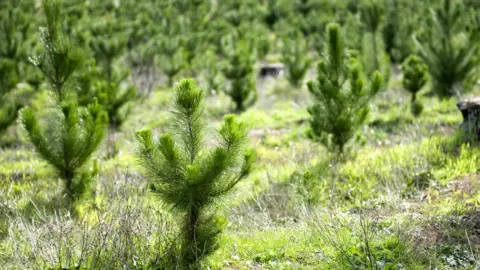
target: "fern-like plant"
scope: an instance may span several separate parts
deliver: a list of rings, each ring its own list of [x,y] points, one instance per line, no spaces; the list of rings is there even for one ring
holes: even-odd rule
[[[403,74],[403,85],[405,89],[409,91],[412,95],[411,100],[411,110],[413,115],[417,116],[421,113],[423,109],[423,105],[417,100],[417,94],[420,89],[427,83],[428,77],[428,67],[419,56],[414,55],[410,55],[403,63],[401,67]]]
[[[301,86],[301,85],[306,73],[312,64],[312,60],[308,53],[309,49],[307,41],[300,32],[296,32],[294,40],[289,36],[283,39],[282,62],[286,68],[286,77],[290,83],[292,85],[296,87]]]
[[[227,46],[224,48],[226,51],[227,62],[222,71],[230,86],[225,91],[232,99],[236,106],[236,111],[241,112],[254,103],[257,98],[256,81],[254,72],[255,56],[253,50],[249,44],[245,42],[239,41],[233,46]]]
[[[217,145],[210,151],[204,148],[203,139],[203,131],[206,125],[202,120],[204,99],[202,90],[198,88],[193,80],[187,79],[176,84],[171,121],[172,125],[170,132],[161,136],[158,141],[154,141],[151,130],[138,131],[136,135],[139,146],[138,153],[139,161],[149,179],[150,191],[168,205],[177,216],[180,224],[181,254],[181,263],[182,269],[198,268],[200,260],[213,252],[219,246],[216,240],[221,230],[219,219],[215,215],[215,205],[221,197],[231,190],[243,179],[248,175],[255,159],[254,151],[246,148],[247,134],[245,125],[237,120],[234,115],[226,115],[219,132]]]
[[[66,195],[69,202],[73,202],[81,198],[88,193],[91,175],[83,170],[85,165],[101,142],[104,136],[105,129],[108,122],[108,117],[96,100],[86,108],[78,106],[70,85],[75,71],[79,68],[84,56],[60,31],[58,25],[62,20],[60,9],[60,2],[53,0],[43,0],[43,7],[45,12],[47,25],[41,29],[41,34],[44,53],[39,57],[33,59],[34,64],[39,68],[48,80],[51,92],[54,98],[55,106],[50,110],[50,114],[44,119],[40,120],[32,109],[27,107],[20,111],[20,122],[28,139],[32,143],[39,155],[43,159],[55,169],[58,175],[64,182]]]
[[[433,90],[440,98],[444,98],[453,96],[469,90],[464,88],[464,84],[470,76],[478,77],[477,69],[480,63],[480,58],[478,54],[480,50],[480,42],[478,42],[478,31],[474,31],[466,32],[467,26],[463,17],[465,13],[464,7],[458,2],[451,0],[443,0],[438,8],[431,9],[430,28],[426,29],[425,33],[416,36],[414,40],[419,54],[428,66],[433,85]]]
[[[368,86],[362,78],[361,69],[356,59],[348,55],[344,47],[344,43],[339,24],[332,23],[328,25],[326,34],[327,40],[322,60],[318,64],[318,77],[316,82],[310,81],[307,85],[313,99],[313,105],[307,110],[311,116],[310,122],[311,128],[310,136],[314,139],[319,141],[326,146],[329,150],[340,154],[344,152],[345,146],[356,134],[359,128],[363,126],[369,111],[369,103],[381,87],[383,81],[379,72],[375,72]]]

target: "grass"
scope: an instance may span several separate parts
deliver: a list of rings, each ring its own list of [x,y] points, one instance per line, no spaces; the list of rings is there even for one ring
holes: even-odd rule
[[[227,221],[219,250],[202,265],[211,269],[474,269],[480,257],[479,215],[476,209],[480,203],[478,164],[480,164],[480,150],[474,145],[466,145],[456,131],[462,120],[453,100],[440,101],[423,93],[424,112],[418,119],[409,115],[408,94],[399,88],[399,82],[392,78],[391,87],[379,95],[372,107],[368,126],[362,131],[364,145],[350,145],[350,155],[342,162],[336,162],[323,147],[307,139],[309,96],[306,89],[290,89],[284,79],[266,83],[267,87],[260,90],[258,103],[238,117],[250,126],[249,136],[258,154],[258,161],[252,175],[218,206]],[[120,152],[114,159],[104,160],[104,148],[95,155],[102,166],[95,185],[95,199],[80,209],[83,219],[75,220],[61,203],[59,182],[49,169],[20,137],[14,148],[0,149],[0,264],[4,269],[57,268],[137,269],[158,268],[174,259],[178,244],[175,240],[176,225],[164,207],[147,193],[147,180],[142,177],[135,162],[133,137],[136,130],[147,127],[163,131],[167,125],[166,118],[172,93],[171,89],[157,89],[151,97],[134,106],[132,113],[117,137]],[[223,115],[231,111],[231,104],[225,95],[212,95],[207,97],[207,107],[209,128],[217,127]]]

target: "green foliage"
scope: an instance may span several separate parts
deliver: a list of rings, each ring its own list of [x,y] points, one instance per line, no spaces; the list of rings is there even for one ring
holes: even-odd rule
[[[0,133],[4,132],[8,127],[12,123],[15,121],[17,112],[15,101],[11,100],[8,95],[15,86],[18,79],[16,75],[14,66],[13,61],[5,59],[0,61]]]
[[[78,47],[74,46],[72,42],[62,33],[59,27],[62,17],[60,10],[60,2],[51,0],[43,2],[44,11],[46,16],[46,26],[40,28],[41,41],[43,48],[43,53],[37,56],[31,58],[32,63],[43,73],[44,77],[48,80],[51,91],[57,101],[60,102],[67,98],[67,93],[71,86],[69,83],[75,70],[81,66],[85,55]]]
[[[84,176],[82,172],[83,167],[96,149],[103,140],[104,133],[108,118],[97,102],[93,103],[87,108],[78,107],[75,103],[71,102],[62,105],[61,109],[55,109],[54,115],[49,118],[47,123],[42,125],[32,109],[28,108],[22,109],[20,113],[20,122],[29,140],[34,146],[39,155],[55,169],[59,177],[65,181],[65,190],[69,200],[73,201],[80,198],[86,191],[85,187],[90,179]]]
[[[139,161],[150,181],[149,185],[151,192],[169,206],[173,212],[177,214],[181,229],[182,248],[181,261],[182,268],[198,268],[200,260],[214,251],[218,245],[216,240],[221,230],[221,221],[214,215],[215,203],[249,173],[255,158],[254,152],[245,148],[247,133],[245,125],[235,119],[233,115],[226,115],[218,136],[219,141],[217,146],[211,151],[203,150],[203,130],[205,126],[202,119],[203,111],[203,90],[197,88],[194,81],[188,79],[180,82],[175,86],[175,98],[171,121],[171,132],[161,136],[156,144],[153,140],[151,130],[145,130],[137,132],[137,140],[140,144],[138,153]]]
[[[236,106],[236,111],[241,112],[254,103],[257,99],[256,80],[254,71],[255,59],[254,53],[248,43],[244,41],[237,41],[234,46],[228,45],[225,46],[227,61],[222,70],[225,77],[228,81],[229,85],[227,89],[225,89],[226,94],[231,97]]]
[[[301,86],[304,77],[306,73],[311,66],[312,60],[309,56],[307,40],[304,38],[300,32],[297,32],[293,40],[289,35],[283,39],[282,62],[286,67],[286,77],[291,84],[296,87]]]
[[[426,259],[423,254],[418,254],[413,239],[406,234],[407,227],[404,224],[403,228],[397,225],[392,225],[390,220],[375,220],[366,216],[366,214],[361,212],[359,216],[355,215],[351,218],[344,218],[340,215],[335,216],[334,220],[330,217],[311,221],[316,236],[320,239],[320,243],[323,255],[325,256],[323,269],[347,270],[362,269],[374,270],[379,269],[424,269],[423,264],[425,264]]]
[[[419,16],[414,11],[421,7],[415,6],[413,2],[402,0],[385,0],[386,9],[385,22],[382,32],[383,41],[385,46],[385,49],[390,59],[395,63],[400,63],[404,61],[413,50],[413,42],[411,38],[412,33],[417,29],[420,22]],[[404,14],[409,12],[409,16],[400,16]]]
[[[412,94],[411,103],[411,108],[412,112],[416,117],[420,114],[423,108],[421,104],[417,99],[417,94],[420,89],[427,83],[428,79],[428,67],[419,56],[414,55],[410,55],[403,63],[401,68],[403,73],[403,84],[404,88]]]
[[[40,68],[50,82],[50,92],[54,94],[56,104],[48,116],[40,121],[35,112],[30,108],[24,108],[20,113],[20,122],[28,139],[33,145],[40,156],[55,169],[59,177],[64,181],[67,198],[72,202],[83,197],[88,190],[89,183],[91,179],[87,173],[82,173],[83,168],[103,139],[108,117],[96,100],[86,108],[78,107],[75,98],[67,84],[71,81],[74,73],[80,66],[82,55],[59,31],[58,24],[61,18],[60,11],[60,5],[59,1],[45,0],[43,3],[47,24],[46,28],[41,29],[42,41],[45,51],[40,57],[35,60],[36,65]]]
[[[225,82],[218,64],[219,60],[214,50],[210,49],[205,54],[202,58],[197,61],[201,62],[197,65],[203,70],[202,74],[206,84],[207,92],[213,93],[217,93],[222,88],[222,84]]]
[[[90,88],[95,88],[94,96],[98,98],[98,102],[104,107],[108,114],[110,127],[117,131],[129,115],[130,109],[128,108],[122,110],[128,103],[136,98],[136,88],[127,81],[130,71],[118,62],[127,47],[127,36],[124,32],[121,24],[110,15],[97,23],[92,29],[92,38],[90,45],[94,53],[95,58],[100,67],[99,74],[99,80],[90,85]],[[94,68],[84,75],[84,80],[90,76],[94,76]]]
[[[123,70],[115,70],[114,67],[115,61],[119,59],[122,56],[126,49],[128,39],[121,26],[120,22],[112,17],[112,13],[110,15],[97,21],[91,28],[91,32],[92,36],[90,40],[90,46],[97,63],[101,68],[102,77],[109,82],[117,82],[124,79]]]
[[[372,78],[370,85],[366,86],[361,74],[360,66],[355,59],[346,54],[340,28],[338,24],[329,24],[327,28],[327,42],[324,54],[324,58],[318,63],[318,77],[316,82],[311,81],[307,84],[310,92],[313,98],[313,105],[309,108],[311,131],[310,136],[324,144],[331,151],[343,154],[346,143],[355,137],[356,132],[364,125],[369,111],[369,102],[379,90],[382,84],[382,77],[377,71]]]
[[[157,42],[159,43],[158,50],[159,48],[160,53],[155,56],[156,64],[160,71],[166,75],[168,80],[167,82],[168,86],[173,86],[174,79],[177,74],[184,70],[187,65],[187,52],[181,45],[181,41],[175,37],[171,38],[167,36],[159,37]]]
[[[177,12],[180,12],[171,5],[169,5],[163,9],[163,19],[159,22],[161,26],[160,31],[155,38],[155,49],[156,53],[155,58],[156,64],[160,71],[166,75],[168,79],[168,86],[173,86],[175,76],[188,66],[189,53],[185,46],[186,44],[186,40],[181,34],[183,26],[180,21],[176,19]]]
[[[360,10],[361,16],[361,20],[365,27],[368,32],[376,33],[378,31],[383,19],[384,11],[383,6],[379,0],[367,0],[361,5]]]
[[[378,48],[377,40],[377,36],[384,16],[384,10],[383,6],[380,2],[380,0],[368,0],[363,3],[360,8],[360,18],[366,30],[370,36],[370,41],[368,46],[364,46],[362,52],[370,57],[366,57],[362,56],[365,69],[368,75],[370,75],[377,71],[380,71],[385,79],[385,84],[387,83],[390,76],[390,61],[387,56],[386,59]],[[371,47],[371,52],[364,53]],[[370,61],[373,64],[369,64]]]
[[[16,7],[16,4],[6,1],[6,7],[2,7],[0,10],[0,31],[3,42],[0,45],[0,57],[19,61],[25,49],[24,42],[25,44],[31,23],[31,19],[28,13],[22,11],[22,7]]]
[[[415,43],[419,54],[428,66],[430,75],[433,83],[433,90],[439,97],[444,98],[470,91],[470,88],[465,88],[464,84],[470,76],[478,77],[478,73],[475,72],[478,67],[480,59],[478,56],[480,45],[477,38],[479,31],[474,31],[466,32],[467,26],[463,17],[465,13],[465,8],[459,2],[452,0],[443,0],[438,8],[431,9],[431,14],[429,22],[431,27],[415,37]]]
[[[129,115],[131,108],[126,104],[132,100],[136,98],[136,88],[132,85],[117,85],[113,83],[109,83],[105,81],[101,81],[96,84],[97,91],[96,94],[98,101],[102,105],[104,109],[108,114],[109,124],[111,128],[118,130],[122,125]]]

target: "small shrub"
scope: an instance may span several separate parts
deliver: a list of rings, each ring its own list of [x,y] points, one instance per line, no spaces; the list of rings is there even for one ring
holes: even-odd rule
[[[236,111],[241,112],[254,103],[257,98],[256,81],[254,72],[255,58],[253,50],[247,42],[241,41],[234,46],[225,46],[227,61],[226,65],[222,70],[225,77],[229,82],[229,87],[225,91],[232,99],[236,106]]]
[[[411,110],[413,115],[418,116],[423,109],[423,105],[417,100],[417,94],[423,87],[427,83],[428,77],[428,67],[421,58],[415,55],[410,55],[403,63],[401,68],[403,73],[403,85],[405,89],[409,91],[412,95],[411,100]]]
[[[48,118],[44,119],[40,122],[34,111],[30,108],[24,108],[20,113],[20,122],[29,140],[34,146],[39,155],[56,170],[59,177],[64,181],[66,194],[69,202],[73,202],[82,197],[88,192],[91,179],[91,174],[82,171],[84,166],[103,139],[105,129],[108,122],[108,117],[96,100],[86,108],[78,107],[77,103],[68,86],[71,82],[74,72],[80,67],[81,59],[84,55],[71,44],[59,31],[58,24],[61,20],[60,2],[51,0],[45,0],[43,3],[47,24],[46,28],[41,29],[42,42],[45,52],[41,56],[34,59],[34,64],[39,67],[50,83],[50,91],[55,99],[55,106]]]
[[[197,88],[193,80],[187,79],[178,83],[175,88],[175,97],[171,120],[173,124],[171,134],[162,135],[156,144],[153,140],[151,130],[145,130],[137,132],[137,140],[139,144],[139,161],[150,181],[149,187],[152,193],[160,198],[177,214],[181,228],[180,237],[182,241],[181,262],[184,268],[197,268],[201,259],[213,252],[218,246],[216,239],[221,231],[221,221],[215,214],[215,203],[228,192],[240,181],[247,176],[255,159],[254,151],[245,149],[247,137],[247,132],[244,124],[236,120],[234,115],[227,115],[219,132],[218,145],[211,151],[203,150],[203,130],[205,126],[202,120],[203,110],[203,90]]]
[[[382,82],[381,76],[377,71],[374,75],[369,86],[366,86],[361,74],[361,69],[355,58],[353,58],[347,55],[344,47],[339,25],[330,23],[327,27],[327,42],[324,57],[318,64],[318,77],[316,82],[311,81],[307,84],[310,92],[314,100],[314,104],[308,110],[311,116],[310,124],[311,128],[310,134],[312,138],[319,141],[327,147],[331,152],[343,153],[346,143],[354,138],[356,133],[364,124],[369,111],[369,102],[380,89]]]
[[[163,16],[161,32],[155,38],[155,44],[157,48],[157,53],[155,57],[156,65],[162,73],[166,75],[168,79],[167,83],[169,87],[173,86],[174,78],[183,70],[188,66],[189,58],[194,56],[193,51],[190,56],[185,44],[188,40],[181,36],[182,31],[186,31],[186,29],[182,29],[182,26],[176,18],[175,9],[170,5],[165,7],[162,13]]]
[[[429,20],[431,27],[414,39],[418,52],[428,66],[430,75],[433,83],[433,91],[441,98],[455,96],[472,89],[465,89],[464,84],[470,76],[474,76],[478,78],[478,72],[475,72],[480,63],[480,59],[477,55],[480,49],[480,45],[475,37],[477,31],[466,32],[467,27],[463,20],[464,8],[460,3],[450,0],[443,0],[439,7],[431,10],[431,16]]]
[[[309,56],[309,49],[307,41],[300,32],[296,32],[294,38],[288,36],[283,39],[282,62],[286,67],[286,77],[290,83],[292,85],[296,87],[301,86],[303,80],[307,72],[311,65],[312,60]]]
[[[379,70],[380,66],[378,58],[379,52],[377,48],[377,34],[383,18],[384,12],[383,7],[378,0],[369,0],[364,2],[360,9],[361,16],[360,17],[363,24],[367,31],[371,33],[371,44],[373,52],[373,57],[374,63],[373,70]]]
[[[2,59],[0,62],[0,133],[4,132],[11,124],[15,121],[17,113],[17,106],[15,101],[8,98],[8,95],[15,86],[18,78],[15,73],[14,69],[14,65],[12,61]]]
[[[90,45],[99,66],[99,75],[97,79],[90,87],[95,89],[95,95],[100,103],[108,113],[110,129],[118,130],[129,115],[130,109],[122,110],[128,103],[136,98],[136,88],[126,80],[131,72],[123,64],[119,64],[118,61],[123,54],[127,46],[128,39],[126,34],[122,31],[121,22],[110,17],[101,20],[92,27],[92,38]]]

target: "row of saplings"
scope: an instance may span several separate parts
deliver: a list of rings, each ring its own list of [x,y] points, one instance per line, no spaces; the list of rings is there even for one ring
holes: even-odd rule
[[[186,79],[176,84],[173,105],[170,132],[154,140],[150,130],[137,131],[138,151],[138,160],[149,180],[149,190],[160,197],[166,205],[182,219],[180,232],[182,241],[179,260],[174,263],[182,268],[199,268],[201,259],[213,252],[217,246],[216,238],[221,231],[222,225],[215,216],[215,203],[248,175],[255,160],[255,152],[248,146],[247,128],[232,115],[225,116],[218,134],[219,141],[211,151],[204,149],[203,124],[204,93],[192,79]],[[85,169],[87,163],[103,139],[109,119],[107,111],[94,99],[87,107],[79,106],[75,92],[71,86],[74,74],[82,65],[76,54],[76,48],[58,29],[60,9],[58,3],[46,1],[47,26],[41,32],[44,54],[37,58],[38,66],[49,82],[53,103],[45,117],[48,121],[43,124],[31,108],[23,108],[20,113],[20,122],[28,138],[42,158],[54,168],[65,185],[66,198],[72,209],[84,199],[88,200],[91,182],[98,170]],[[309,82],[308,87],[315,101],[309,111],[311,115],[311,135],[327,146],[330,150],[342,153],[347,142],[355,137],[356,130],[364,124],[368,113],[369,101],[382,88],[382,78],[377,71],[367,85],[364,81],[362,72],[354,54],[349,54],[344,47],[339,24],[330,24],[327,28],[327,41],[323,59],[318,63],[318,78],[316,82]],[[407,82],[417,89],[425,79],[425,69],[413,57],[406,71]]]

